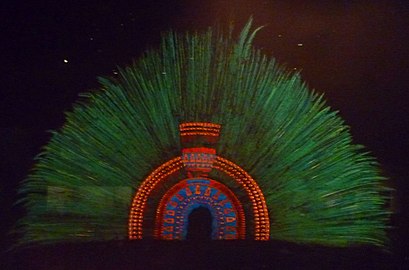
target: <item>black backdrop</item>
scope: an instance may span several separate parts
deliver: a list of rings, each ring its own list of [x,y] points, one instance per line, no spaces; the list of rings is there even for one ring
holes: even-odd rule
[[[127,66],[145,50],[159,46],[160,33],[169,29],[180,31],[202,30],[216,22],[227,23],[233,20],[239,29],[252,14],[256,25],[267,25],[256,37],[254,45],[292,69],[301,70],[302,77],[310,87],[324,93],[329,105],[339,112],[350,128],[355,142],[366,146],[379,160],[384,174],[396,190],[394,194],[390,254],[385,253],[381,256],[370,248],[345,250],[303,247],[277,242],[268,244],[246,243],[235,245],[228,243],[206,243],[198,252],[202,259],[213,256],[228,259],[219,265],[248,267],[246,262],[259,261],[260,268],[281,260],[290,263],[303,262],[311,257],[311,264],[323,261],[319,254],[328,253],[327,262],[337,264],[341,261],[368,263],[379,260],[380,267],[394,262],[397,266],[409,263],[406,240],[409,238],[407,216],[408,195],[407,168],[409,164],[408,151],[409,110],[408,97],[409,64],[407,19],[409,8],[405,1],[288,1],[257,0],[161,1],[89,1],[78,3],[74,1],[26,1],[1,1],[0,6],[1,37],[0,64],[1,91],[0,104],[0,168],[1,232],[2,246],[6,249],[15,240],[7,234],[17,218],[23,214],[23,210],[12,205],[17,200],[16,189],[34,164],[33,159],[50,138],[49,130],[57,130],[64,122],[64,111],[70,110],[79,93],[98,87],[96,76],[114,76],[116,66]],[[78,254],[94,251],[99,259],[108,251],[119,250],[115,256],[122,258],[130,254],[129,248],[142,255],[133,259],[151,261],[153,268],[164,266],[157,261],[168,259],[154,251],[175,252],[172,258],[179,258],[177,254],[190,254],[192,248],[164,243],[147,242],[143,244],[128,243],[88,244],[76,248],[68,244],[36,249],[29,254],[3,253],[9,267],[36,261],[41,255],[48,254],[46,263],[63,270],[63,264],[54,263],[65,254]],[[80,265],[82,260],[75,260],[67,268]],[[92,264],[92,257],[88,256],[82,265]],[[168,265],[179,264],[179,259],[174,259]],[[213,266],[199,261],[198,265]],[[180,260],[190,261],[181,255]],[[45,268],[40,262],[36,267]]]

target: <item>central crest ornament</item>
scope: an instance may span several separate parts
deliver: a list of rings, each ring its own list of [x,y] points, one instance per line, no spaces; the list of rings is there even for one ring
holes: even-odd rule
[[[180,135],[182,147],[182,161],[189,177],[198,177],[207,176],[213,168],[213,164],[216,158],[216,145],[219,139],[220,133],[221,125],[212,123],[196,122],[191,122],[187,123],[183,123],[179,125]]]

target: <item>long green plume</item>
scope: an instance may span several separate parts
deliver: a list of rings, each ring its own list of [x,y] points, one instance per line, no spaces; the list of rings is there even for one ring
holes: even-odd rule
[[[172,32],[164,34],[160,49],[147,52],[131,66],[120,70],[119,78],[100,78],[101,90],[85,94],[68,114],[62,130],[53,133],[51,141],[45,146],[34,170],[19,189],[28,214],[18,223],[18,229],[22,234],[20,244],[68,241],[94,241],[127,238],[129,207],[136,189],[152,169],[181,153],[178,123],[190,121],[207,121],[222,124],[222,132],[217,153],[243,167],[259,184],[266,198],[271,220],[271,238],[294,242],[342,246],[353,244],[366,244],[383,245],[386,239],[385,231],[389,213],[384,207],[387,200],[384,179],[380,176],[376,161],[351,142],[349,130],[340,117],[325,104],[322,95],[309,91],[298,75],[280,68],[275,61],[251,46],[257,30],[251,31],[251,19],[236,40],[231,33],[225,35],[211,29],[204,33],[179,35]]]

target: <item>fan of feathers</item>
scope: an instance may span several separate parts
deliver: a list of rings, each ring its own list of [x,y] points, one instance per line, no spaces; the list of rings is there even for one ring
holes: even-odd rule
[[[272,59],[253,47],[252,42],[259,28],[253,30],[251,19],[236,38],[232,30],[224,32],[210,29],[203,33],[177,34],[171,31],[163,35],[160,48],[148,51],[130,66],[119,70],[119,75],[114,78],[99,78],[101,89],[80,95],[80,99],[66,115],[66,122],[60,130],[53,133],[51,140],[43,149],[32,172],[20,186],[20,203],[26,207],[27,213],[17,224],[16,229],[21,236],[18,244],[45,243],[71,241],[97,241],[113,239],[127,239],[129,208],[133,197],[139,185],[155,168],[181,153],[178,123],[193,121],[220,123],[223,128],[216,152],[241,166],[256,180],[265,197],[270,217],[270,239],[323,245],[342,246],[353,244],[371,244],[380,246],[385,245],[389,211],[385,206],[390,198],[386,180],[380,174],[376,160],[352,141],[349,128],[338,115],[327,106],[322,95],[309,90],[298,74],[281,67]]]

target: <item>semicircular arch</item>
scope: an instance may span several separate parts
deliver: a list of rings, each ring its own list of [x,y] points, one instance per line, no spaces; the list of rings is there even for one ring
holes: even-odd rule
[[[225,173],[237,182],[245,191],[251,203],[251,208],[253,212],[254,220],[254,240],[269,240],[270,224],[269,215],[267,205],[263,193],[255,180],[242,168],[236,164],[222,157],[217,156],[213,165],[213,169],[220,171]],[[162,183],[172,175],[183,169],[184,165],[181,157],[177,157],[164,163],[154,170],[141,184],[137,190],[131,204],[129,217],[128,236],[131,240],[143,238],[143,225],[144,215],[147,205],[147,201],[155,187]]]

